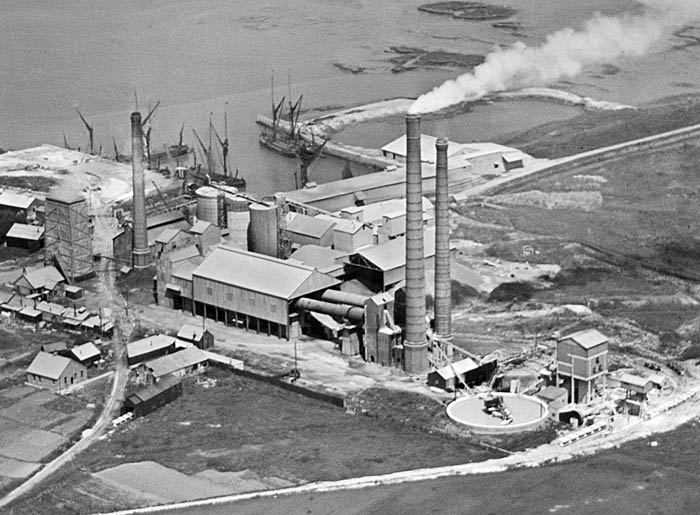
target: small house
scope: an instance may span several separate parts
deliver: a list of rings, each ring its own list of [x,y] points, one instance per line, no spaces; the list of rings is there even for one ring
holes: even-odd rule
[[[43,321],[51,323],[60,323],[65,312],[66,308],[59,304],[51,302],[41,301],[36,304],[35,309],[41,313],[41,317]]]
[[[87,368],[83,365],[66,357],[50,354],[42,351],[37,354],[27,370],[27,383],[31,385],[50,389],[54,391],[59,392],[77,383],[84,381],[87,377]]]
[[[470,371],[477,369],[478,365],[469,357],[464,359],[444,366],[429,373],[427,382],[429,386],[433,386],[445,390],[453,390],[458,387],[462,386],[466,384],[465,375]]]
[[[65,297],[72,300],[77,300],[83,297],[84,293],[83,288],[73,285],[66,285],[64,289]]]
[[[70,352],[65,342],[61,341],[57,341],[59,342],[54,342],[41,345],[41,351],[51,354],[56,354],[61,355],[67,357]]]
[[[72,359],[85,366],[89,367],[97,363],[101,358],[101,353],[97,347],[91,341],[84,344],[75,346],[71,348]]]
[[[27,222],[36,219],[36,209],[41,203],[36,197],[6,190],[0,193],[0,211],[10,211],[14,213],[18,221]]]
[[[35,294],[39,297],[48,300],[53,299],[62,295],[65,284],[65,279],[57,269],[53,266],[46,266],[40,268],[28,271],[25,269],[20,277],[13,282],[16,291],[22,296],[26,297]]]
[[[192,343],[198,348],[203,349],[207,349],[213,346],[214,342],[214,335],[209,331],[197,325],[191,324],[185,324],[176,335],[178,339]]]
[[[34,252],[44,247],[44,227],[36,225],[30,225],[19,223],[15,223],[10,229],[5,236],[5,241],[8,247],[23,248],[28,250]]]
[[[559,412],[567,403],[568,391],[564,388],[552,386],[548,386],[543,388],[535,394],[535,396],[545,402],[548,406],[550,415],[556,418]]]

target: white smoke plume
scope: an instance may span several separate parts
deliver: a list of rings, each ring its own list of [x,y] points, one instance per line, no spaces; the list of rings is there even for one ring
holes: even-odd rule
[[[484,63],[474,68],[473,72],[465,74],[446,82],[418,98],[408,112],[417,113],[433,112],[464,101],[479,99],[489,93],[531,86],[546,85],[561,79],[578,75],[584,66],[624,56],[642,56],[671,28],[700,17],[700,0],[641,0],[645,8],[643,14],[612,17],[597,15],[587,22],[582,30],[566,28],[549,35],[540,46],[532,47],[520,42],[507,49],[499,49],[487,55]]]

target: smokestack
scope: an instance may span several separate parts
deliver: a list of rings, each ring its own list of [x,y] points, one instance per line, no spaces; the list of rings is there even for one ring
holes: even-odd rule
[[[406,139],[407,143],[406,172],[406,286],[404,361],[405,371],[411,374],[419,374],[427,371],[428,363],[425,318],[425,281],[422,196],[421,145],[420,115],[409,113],[406,117]]]
[[[133,205],[133,247],[132,251],[133,261],[133,268],[138,269],[147,268],[150,263],[150,259],[148,244],[147,227],[145,205],[145,190],[143,168],[143,145],[141,116],[140,112],[132,112],[131,116],[132,150]]]
[[[448,208],[449,198],[448,175],[448,161],[447,156],[448,142],[447,138],[439,138],[436,143],[436,191],[435,204],[436,220],[435,286],[434,300],[435,304],[435,322],[434,339],[442,348],[451,359],[453,351],[452,347],[451,312],[451,287],[449,233],[449,217]]]

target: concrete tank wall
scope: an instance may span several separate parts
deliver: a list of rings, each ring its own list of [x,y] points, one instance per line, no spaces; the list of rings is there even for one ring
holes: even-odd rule
[[[219,204],[221,194],[214,188],[205,186],[196,190],[195,194],[197,203],[197,219],[209,222],[216,225],[219,225],[218,220]]]
[[[278,256],[278,236],[277,207],[273,205],[255,204],[250,204],[249,208],[250,218],[250,223],[248,231],[248,247],[250,251],[274,257]]]

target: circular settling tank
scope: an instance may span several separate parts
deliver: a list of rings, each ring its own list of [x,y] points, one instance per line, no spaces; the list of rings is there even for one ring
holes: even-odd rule
[[[546,404],[537,398],[520,394],[500,393],[496,395],[502,399],[501,410],[489,410],[486,401],[488,396],[465,397],[455,400],[447,406],[447,415],[453,420],[468,427],[475,433],[484,434],[505,434],[538,429],[547,418],[548,412]]]

